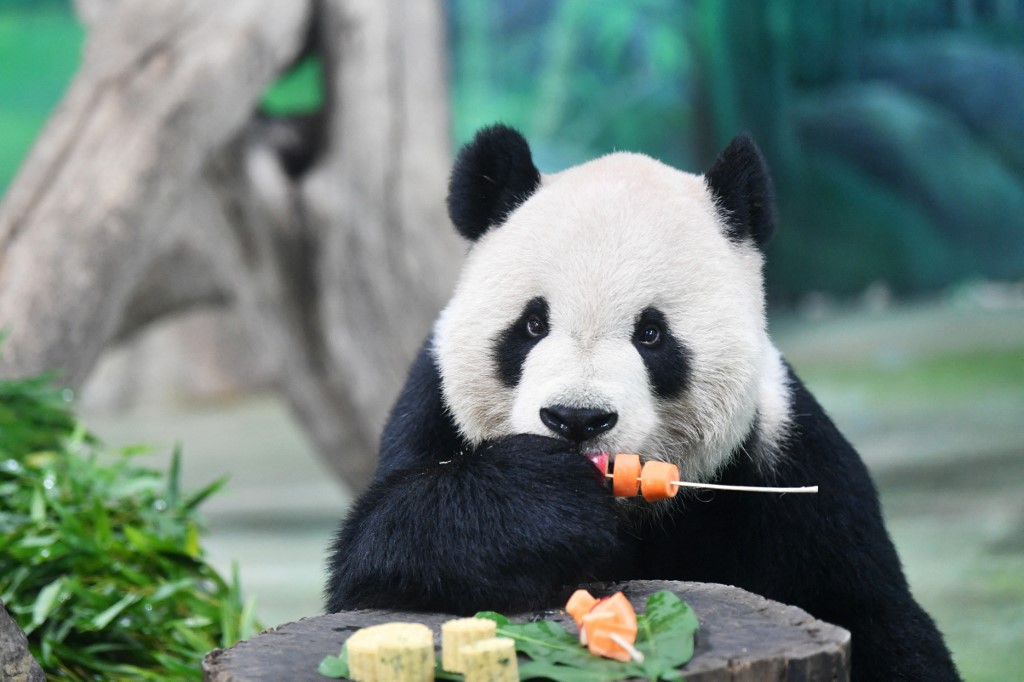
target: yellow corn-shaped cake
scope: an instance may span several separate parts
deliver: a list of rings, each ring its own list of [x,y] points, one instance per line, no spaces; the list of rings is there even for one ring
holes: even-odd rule
[[[478,641],[476,643],[464,646],[460,650],[460,657],[466,682],[518,682],[519,676],[514,640],[507,638],[496,637]]]
[[[434,651],[432,630],[423,624],[396,622],[363,628],[352,635],[346,642],[350,678],[359,682],[431,682],[434,678]]]
[[[464,618],[447,621],[441,627],[442,641],[442,666],[444,670],[451,672],[464,672],[460,654],[461,648],[481,640],[495,637],[496,631],[496,623],[491,620],[479,618]]]

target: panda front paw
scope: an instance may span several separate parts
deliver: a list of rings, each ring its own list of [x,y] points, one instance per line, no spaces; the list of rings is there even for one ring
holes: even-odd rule
[[[564,440],[529,434],[519,434],[484,443],[475,451],[477,471],[483,480],[492,481],[495,496],[491,511],[501,509],[519,519],[519,535],[524,543],[536,548],[551,547],[577,554],[584,552],[588,557],[587,565],[594,565],[601,556],[614,551],[619,525],[614,499],[601,471],[571,444]]]
[[[328,608],[391,608],[431,610],[468,614],[481,610],[512,612],[555,606],[565,586],[609,578],[609,567],[621,554],[618,524],[613,497],[602,482],[595,466],[566,442],[534,435],[518,435],[487,442],[470,452],[427,467],[397,471],[374,483],[354,506],[335,543],[328,594]]]
[[[606,501],[611,497],[603,474],[589,458],[581,454],[575,446],[565,440],[530,434],[519,434],[490,441],[486,441],[478,447],[475,454],[490,465],[514,475],[523,487],[544,494],[558,494],[596,499]]]
[[[462,495],[449,488],[453,499],[467,493],[469,488],[486,491],[486,496],[462,497],[464,511],[474,510],[475,521],[463,519],[464,538],[476,549],[474,558],[463,557],[462,567],[474,564],[474,559],[483,559],[480,570],[471,581],[462,582],[465,601],[458,610],[468,612],[481,608],[519,610],[552,606],[565,587],[589,581],[611,579],[612,566],[619,563],[622,547],[615,501],[598,468],[566,441],[523,433],[483,443],[464,462],[465,468],[453,477]]]

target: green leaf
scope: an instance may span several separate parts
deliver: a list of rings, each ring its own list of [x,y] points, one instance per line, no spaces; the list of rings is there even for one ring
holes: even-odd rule
[[[177,506],[180,496],[181,445],[176,443],[172,453],[172,457],[167,479],[167,503],[172,507]]]
[[[156,603],[164,600],[174,595],[180,591],[189,589],[192,585],[192,581],[187,578],[183,579],[161,585],[149,598],[149,602]]]
[[[259,629],[255,615],[255,607],[256,601],[254,596],[250,596],[245,602],[238,620],[239,620],[238,633],[240,639],[247,639],[257,634]]]
[[[499,626],[508,625],[511,621],[505,616],[499,613],[491,611],[484,611],[474,614],[475,618],[487,619],[495,621]]]
[[[693,655],[695,634],[699,627],[697,616],[690,606],[670,591],[664,590],[652,594],[648,599],[645,612],[638,616],[638,634],[635,646],[646,656],[643,665],[645,676],[651,679],[664,678],[691,659]]]
[[[62,577],[55,580],[41,590],[38,595],[33,605],[32,614],[32,621],[30,627],[34,629],[43,623],[51,612],[64,583],[65,578]]]
[[[332,656],[326,656],[321,662],[318,667],[317,672],[322,675],[333,678],[343,678],[347,676],[348,669],[347,666],[340,657]]]
[[[90,624],[95,630],[102,630],[122,612],[126,608],[137,601],[140,596],[129,593],[113,605],[91,619]]]
[[[45,519],[46,511],[46,504],[41,489],[34,487],[31,501],[30,512],[30,519],[35,522],[40,522]]]
[[[564,682],[607,682],[634,677],[644,677],[644,669],[633,663],[625,663],[595,656],[579,644],[577,637],[567,632],[559,623],[552,621],[539,621],[520,624],[508,622],[497,626],[497,635],[514,639],[518,651],[528,656],[531,660],[520,665],[520,678],[542,677]]]
[[[333,678],[344,678],[348,676],[347,650],[347,646],[343,644],[339,656],[328,656],[323,659],[319,665],[317,671],[322,675]]]
[[[197,559],[201,557],[202,553],[200,542],[200,534],[198,526],[193,522],[188,525],[183,551],[189,556]]]
[[[189,497],[183,505],[186,510],[191,511],[196,508],[210,496],[220,491],[228,481],[228,476],[223,476]]]

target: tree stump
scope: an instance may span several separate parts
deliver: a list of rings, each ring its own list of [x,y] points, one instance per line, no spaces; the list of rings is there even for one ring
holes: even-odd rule
[[[6,610],[1,600],[0,603],[0,679],[4,682],[45,682],[45,675],[29,650],[26,636]]]
[[[714,584],[666,581],[638,581],[598,586],[595,592],[608,593],[622,589],[638,611],[643,609],[647,597],[657,590],[670,589],[691,605],[700,619],[694,658],[681,669],[687,682],[756,681],[768,680],[841,681],[849,680],[850,634],[841,628],[815,619],[801,609],[772,601],[734,587]],[[452,615],[368,610],[359,610],[308,618],[272,629],[228,649],[213,650],[202,663],[204,682],[251,682],[281,680],[321,682],[327,679],[315,671],[325,655],[337,655],[343,641],[360,627],[398,620],[424,623],[434,630],[438,648],[440,625]],[[540,613],[541,617],[571,624],[571,618],[562,611]],[[537,614],[521,614],[513,619],[522,622]]]

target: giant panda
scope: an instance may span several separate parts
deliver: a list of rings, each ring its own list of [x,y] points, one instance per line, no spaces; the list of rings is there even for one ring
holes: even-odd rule
[[[520,133],[502,125],[484,129],[458,153],[449,184],[448,210],[455,227],[471,244],[457,285],[414,363],[383,433],[375,478],[345,519],[330,551],[327,611],[360,608],[414,609],[469,614],[481,609],[512,612],[557,606],[569,587],[585,582],[633,579],[677,579],[731,584],[798,607],[852,631],[852,675],[859,680],[958,680],[951,657],[932,620],[913,599],[881,516],[878,496],[864,464],[772,344],[766,330],[762,248],[776,227],[772,183],[760,152],[748,136],[735,137],[704,176],[684,173],[641,154],[614,153],[555,174],[541,176]],[[770,486],[819,485],[819,495],[687,493],[654,504],[613,497],[593,461],[619,451],[677,463],[684,480]]]

